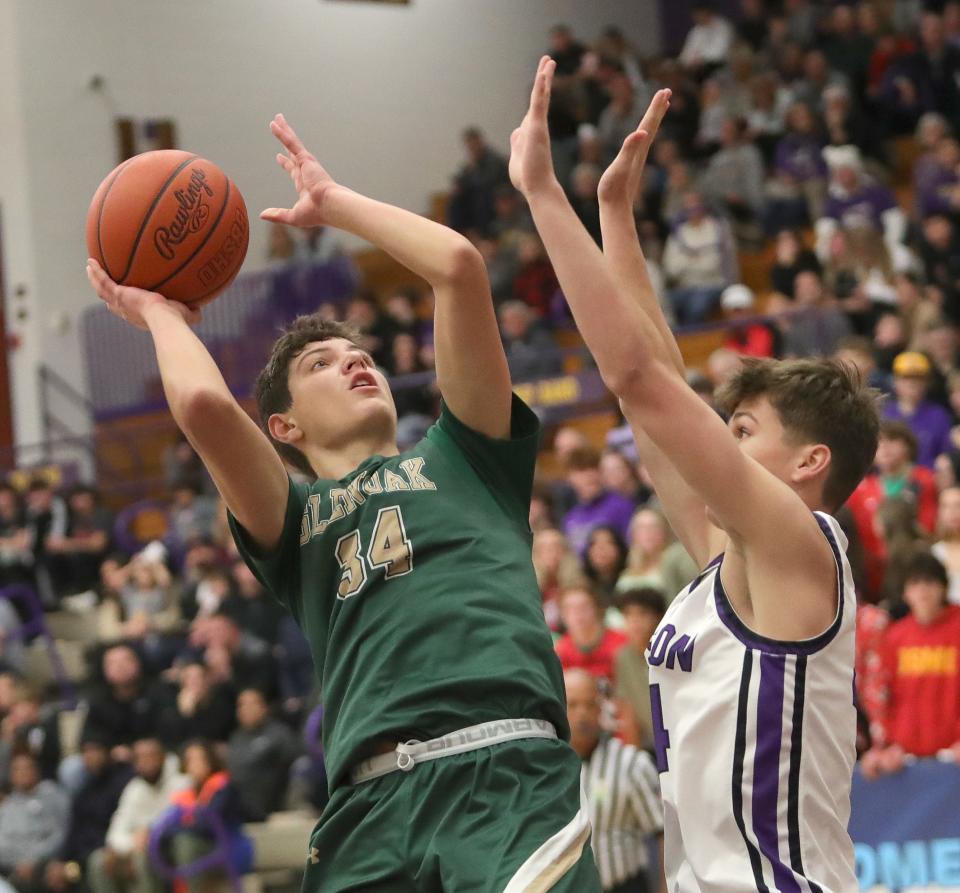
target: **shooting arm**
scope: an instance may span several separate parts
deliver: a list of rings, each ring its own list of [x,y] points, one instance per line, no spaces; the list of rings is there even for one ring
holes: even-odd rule
[[[282,532],[288,493],[288,476],[281,460],[266,436],[233,397],[212,357],[182,317],[165,303],[157,302],[144,311],[144,319],[153,338],[164,390],[174,418],[205,464],[228,508],[263,550],[276,546]]]
[[[342,187],[334,187],[324,199],[324,215],[330,224],[355,234],[375,244],[429,283],[436,296],[435,327],[436,366],[440,391],[451,410],[465,425],[497,439],[510,435],[511,384],[483,260],[471,242],[445,226],[402,209],[360,195]]]

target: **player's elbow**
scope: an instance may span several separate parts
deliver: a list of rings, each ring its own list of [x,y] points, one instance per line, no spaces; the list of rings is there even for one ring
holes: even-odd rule
[[[242,411],[231,395],[212,388],[198,387],[180,396],[172,408],[176,419],[182,430],[187,434],[201,434],[206,431],[220,429],[226,417]]]
[[[441,271],[441,279],[446,283],[453,285],[468,283],[479,277],[486,277],[486,268],[481,254],[467,239],[458,236],[447,252]]]
[[[600,369],[601,377],[604,383],[614,396],[621,400],[642,397],[643,391],[649,387],[650,380],[654,375],[653,363],[640,352],[636,352],[609,363],[601,364]]]

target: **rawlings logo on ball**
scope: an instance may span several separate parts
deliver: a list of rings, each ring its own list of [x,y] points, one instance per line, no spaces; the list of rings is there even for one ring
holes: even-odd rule
[[[208,219],[210,214],[209,205],[203,201],[204,192],[208,197],[214,197],[214,192],[206,181],[206,174],[202,169],[193,168],[189,184],[185,190],[178,190],[173,194],[179,206],[175,218],[168,226],[157,228],[154,233],[154,244],[159,254],[166,260],[173,260],[175,253],[175,247],[183,242],[189,234],[198,232]]]

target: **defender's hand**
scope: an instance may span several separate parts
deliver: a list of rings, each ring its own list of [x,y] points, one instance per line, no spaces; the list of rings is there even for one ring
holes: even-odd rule
[[[149,329],[144,315],[157,306],[166,306],[171,308],[183,318],[188,324],[193,325],[201,320],[201,313],[180,302],[166,299],[160,294],[133,287],[119,285],[110,279],[96,260],[88,258],[86,269],[87,277],[97,294],[104,302],[112,313],[121,319],[141,329]]]
[[[320,226],[326,223],[323,213],[324,200],[329,190],[337,184],[321,165],[315,156],[309,152],[282,115],[278,114],[270,124],[271,131],[284,147],[287,152],[277,154],[277,161],[290,175],[299,197],[291,209],[269,208],[260,213],[260,217],[265,220],[305,228]]]
[[[643,172],[650,148],[670,104],[671,92],[668,88],[656,93],[636,130],[627,136],[617,156],[601,177],[598,188],[598,199],[603,202],[625,201],[632,207],[640,187]]]
[[[531,94],[529,108],[520,125],[511,135],[511,154],[509,162],[509,173],[512,184],[526,197],[557,184],[552,158],[547,120],[551,86],[556,64],[549,56],[544,56],[540,61]]]

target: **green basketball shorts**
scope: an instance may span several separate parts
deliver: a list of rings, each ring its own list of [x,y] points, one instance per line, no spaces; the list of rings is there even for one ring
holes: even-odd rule
[[[580,797],[580,760],[567,743],[554,739],[527,739],[498,744],[416,765],[411,772],[396,772],[335,791],[314,832],[303,887],[304,893],[571,893],[600,893],[601,886],[589,843],[590,825]]]

